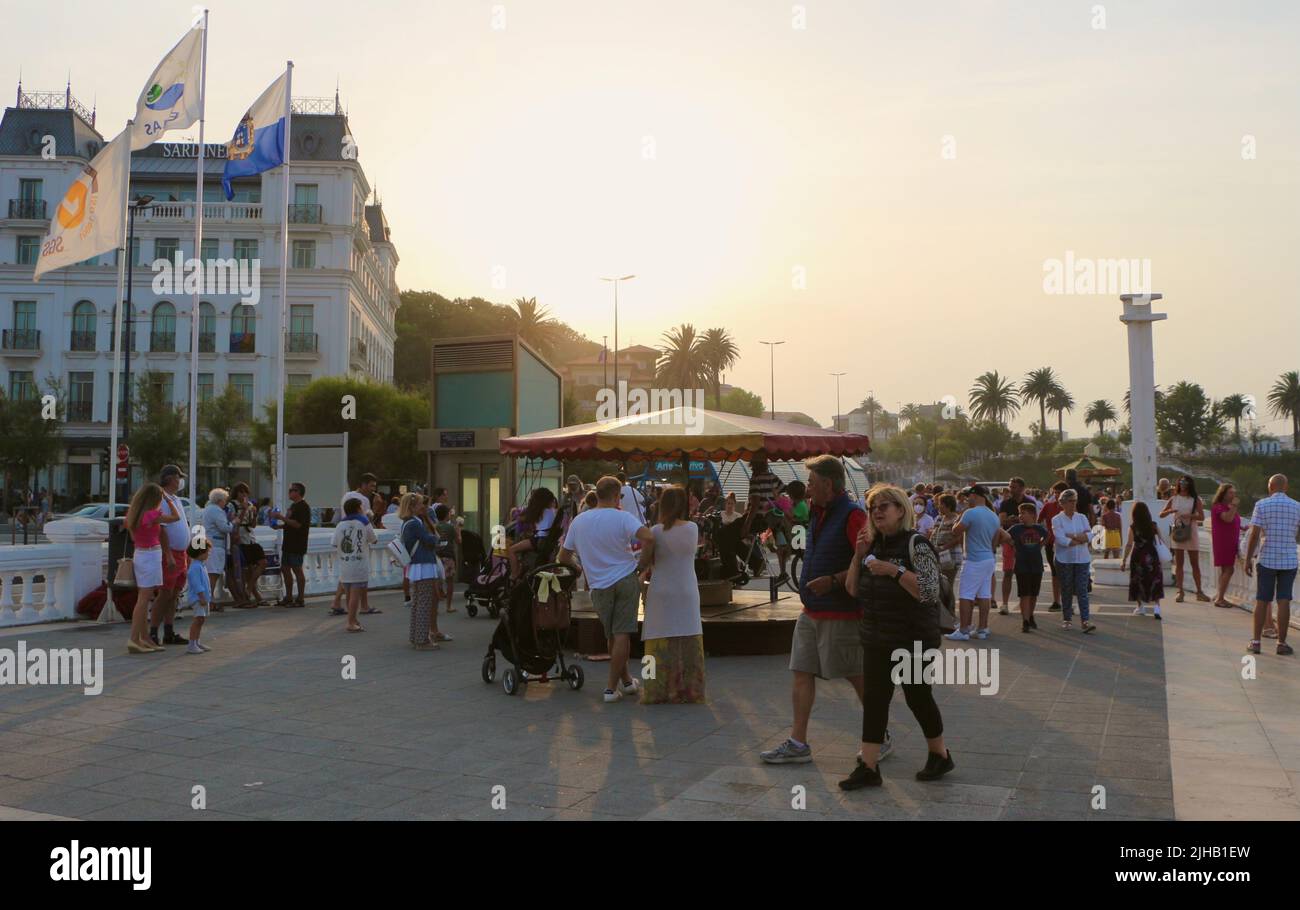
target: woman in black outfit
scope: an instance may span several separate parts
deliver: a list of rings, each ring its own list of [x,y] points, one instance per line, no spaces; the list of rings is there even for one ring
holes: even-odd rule
[[[898,487],[878,483],[865,497],[869,520],[860,534],[845,584],[848,592],[859,600],[863,608],[860,630],[864,651],[863,680],[863,729],[861,751],[852,774],[838,785],[845,791],[882,784],[877,762],[885,733],[893,690],[894,650],[903,649],[910,655],[918,642],[922,651],[941,648],[938,614],[940,591],[938,559],[930,543],[913,529],[913,510],[906,493]],[[919,781],[935,780],[955,768],[944,742],[942,719],[929,685],[922,680],[923,661],[910,656],[905,659],[914,662],[907,677],[917,682],[902,682],[905,699],[926,737],[929,753],[925,767],[915,775]]]

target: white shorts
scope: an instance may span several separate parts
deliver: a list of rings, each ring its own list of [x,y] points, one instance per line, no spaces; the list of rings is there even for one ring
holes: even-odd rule
[[[225,549],[214,546],[212,546],[210,550],[206,566],[206,570],[207,574],[220,576],[224,575],[227,555]]]
[[[996,566],[996,559],[991,559],[980,561],[974,561],[966,560],[962,565],[959,582],[959,600],[969,600],[990,599],[992,592],[992,581]]]
[[[136,584],[138,588],[157,587],[161,586],[163,582],[162,557],[161,546],[146,550],[139,549],[135,550],[132,559]]]

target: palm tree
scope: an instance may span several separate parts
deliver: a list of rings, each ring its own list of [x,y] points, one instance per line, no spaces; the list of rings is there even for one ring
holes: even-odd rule
[[[1056,377],[1053,369],[1049,366],[1031,371],[1022,382],[1019,391],[1020,399],[1026,403],[1036,401],[1040,406],[1040,427],[1046,432],[1046,422],[1047,400],[1053,393],[1064,390]]]
[[[1279,417],[1289,416],[1292,422],[1293,446],[1300,451],[1300,371],[1292,371],[1281,374],[1270,390],[1268,397],[1272,413]]]
[[[1235,393],[1222,399],[1219,405],[1220,413],[1225,417],[1232,420],[1234,424],[1234,440],[1240,443],[1241,439],[1240,424],[1241,419],[1251,408],[1250,402],[1245,395]]]
[[[1018,412],[1020,405],[1014,386],[1010,379],[1002,377],[996,370],[987,372],[978,377],[969,393],[969,401],[973,417],[978,420],[987,419],[1004,426],[1006,419]]]
[[[701,348],[702,340],[691,324],[684,324],[663,334],[665,346],[660,349],[660,355],[656,365],[656,382],[667,387],[682,389],[694,389],[706,378],[706,368]]]
[[[1111,403],[1104,399],[1098,399],[1090,403],[1085,414],[1085,425],[1097,423],[1099,435],[1104,435],[1105,423],[1117,420],[1117,414]]]
[[[734,365],[738,361],[739,350],[726,328],[709,328],[699,340],[699,349],[706,372],[706,377],[712,385],[715,408],[720,408],[721,394],[720,390],[722,373]]]
[[[921,416],[921,411],[918,405],[910,402],[902,408],[899,414],[900,419],[910,424]]]
[[[1047,409],[1054,411],[1058,414],[1058,433],[1061,441],[1064,442],[1063,423],[1063,414],[1067,411],[1073,411],[1075,404],[1073,397],[1063,388],[1057,388],[1048,398],[1046,404]]]
[[[1159,414],[1164,402],[1165,394],[1158,386],[1154,388],[1154,398],[1155,412]],[[1131,390],[1126,390],[1123,399],[1123,406],[1126,413],[1131,415]]]
[[[511,314],[515,332],[520,338],[534,347],[544,356],[551,356],[559,340],[561,327],[559,322],[553,318],[547,308],[539,305],[536,298],[521,298],[515,300],[516,313]]]

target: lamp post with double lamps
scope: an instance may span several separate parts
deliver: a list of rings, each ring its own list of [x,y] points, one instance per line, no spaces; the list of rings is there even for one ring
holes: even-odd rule
[[[618,284],[623,281],[634,279],[636,275],[631,274],[619,277],[601,277],[600,280],[613,283],[614,289],[614,370],[614,382],[616,387],[619,381],[618,368]],[[619,412],[620,407],[616,388],[614,397],[616,410],[616,418],[620,416]]]
[[[783,340],[781,341],[760,341],[760,343],[769,346],[770,358],[770,390],[771,412],[771,420],[776,421],[776,414],[774,394],[774,354],[775,346],[785,343]]]

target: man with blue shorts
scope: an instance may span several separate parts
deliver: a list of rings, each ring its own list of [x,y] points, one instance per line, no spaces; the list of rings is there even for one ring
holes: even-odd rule
[[[1253,558],[1262,536],[1264,545],[1260,551],[1254,619],[1253,638],[1248,645],[1248,653],[1260,654],[1262,632],[1268,616],[1270,602],[1276,598],[1278,606],[1278,642],[1276,651],[1277,655],[1292,655],[1294,649],[1285,641],[1289,627],[1290,607],[1298,565],[1296,544],[1300,527],[1300,504],[1287,495],[1288,479],[1282,473],[1270,477],[1268,488],[1270,495],[1257,503],[1252,516],[1245,565],[1247,576],[1253,573]]]

